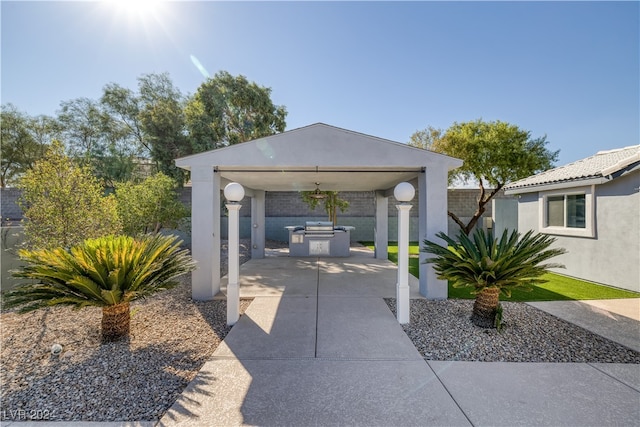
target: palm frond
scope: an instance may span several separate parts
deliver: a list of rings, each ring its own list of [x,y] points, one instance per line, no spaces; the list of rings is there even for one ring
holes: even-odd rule
[[[3,298],[3,303],[6,308],[19,307],[21,312],[57,305],[72,305],[76,307],[91,305],[104,307],[145,297],[177,285],[176,278],[195,269],[195,264],[186,250],[180,249],[181,242],[174,236],[150,235],[136,239],[126,236],[111,236],[87,240],[80,244],[67,250],[60,248],[50,250],[20,251],[19,255],[26,265],[13,273],[14,277],[28,279],[30,283],[20,285],[6,293]]]
[[[500,238],[496,238],[478,228],[471,238],[461,231],[456,241],[441,232],[436,235],[447,244],[443,245],[425,239],[422,251],[435,255],[424,262],[433,264],[438,278],[450,281],[454,287],[473,287],[476,293],[487,287],[499,288],[508,297],[514,287],[525,289],[544,282],[540,277],[551,268],[564,268],[560,263],[545,263],[550,259],[567,252],[563,249],[549,247],[555,242],[555,238],[530,231],[521,236],[515,230],[510,234],[505,230]]]

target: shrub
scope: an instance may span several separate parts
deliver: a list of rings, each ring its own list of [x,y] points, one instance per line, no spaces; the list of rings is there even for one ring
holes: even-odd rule
[[[115,194],[117,201],[119,214],[123,224],[123,229],[126,234],[133,235],[150,232],[158,232],[163,228],[177,228],[181,219],[189,214],[188,210],[177,198],[176,192],[177,182],[160,172],[138,184],[131,182],[117,184]]]
[[[473,309],[472,321],[480,327],[496,327],[496,315],[500,314],[498,321],[502,322],[499,300],[500,292],[510,298],[512,288],[531,289],[531,286],[548,281],[541,278],[550,268],[563,268],[563,265],[554,263],[544,264],[548,260],[565,252],[564,248],[548,249],[555,242],[555,238],[530,231],[522,236],[515,230],[510,234],[505,230],[500,239],[494,239],[491,233],[486,233],[478,228],[470,238],[461,230],[456,241],[441,232],[436,235],[448,244],[444,246],[425,239],[422,251],[432,253],[436,257],[429,258],[424,262],[434,264],[434,269],[440,278],[450,281],[453,287],[473,287],[476,298]]]
[[[176,278],[193,270],[195,266],[187,250],[181,250],[175,236],[148,235],[138,239],[128,236],[109,236],[96,239],[89,239],[69,249],[62,248],[19,251],[20,258],[27,264],[13,273],[14,277],[30,280],[35,283],[21,284],[4,295],[4,304],[6,308],[19,307],[21,313],[58,305],[68,305],[78,308],[89,306],[102,307],[102,336],[104,341],[116,340],[129,335],[130,302],[176,286]]]
[[[79,167],[65,155],[62,143],[55,140],[44,158],[35,163],[34,167],[26,172],[19,185],[23,191],[19,204],[23,210],[25,221],[24,231],[26,247],[34,249],[49,249],[57,247],[70,247],[90,238],[95,238],[111,234],[118,234],[121,230],[121,224],[117,212],[115,199],[111,196],[104,197],[100,183],[87,168]]]

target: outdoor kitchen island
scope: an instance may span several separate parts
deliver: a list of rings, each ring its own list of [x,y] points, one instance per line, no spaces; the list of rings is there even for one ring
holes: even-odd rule
[[[332,222],[328,221],[307,221],[304,226],[289,226],[285,227],[289,232],[289,255],[293,257],[310,257],[317,256],[340,257],[346,257],[350,256],[350,231],[356,228],[349,226],[334,226]]]

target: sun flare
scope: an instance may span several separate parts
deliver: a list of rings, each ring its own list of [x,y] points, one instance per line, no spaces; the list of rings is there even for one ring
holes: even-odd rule
[[[165,2],[158,0],[106,0],[106,3],[110,4],[121,14],[125,15],[129,18],[140,18],[151,15],[154,15],[161,11],[163,5]]]

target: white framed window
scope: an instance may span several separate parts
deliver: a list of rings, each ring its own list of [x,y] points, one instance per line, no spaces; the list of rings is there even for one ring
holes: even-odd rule
[[[593,186],[543,192],[539,192],[539,231],[543,233],[581,237],[595,237],[595,213],[593,199]]]

